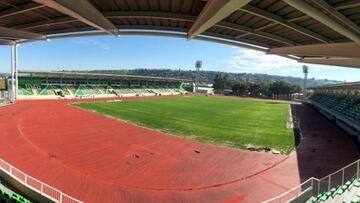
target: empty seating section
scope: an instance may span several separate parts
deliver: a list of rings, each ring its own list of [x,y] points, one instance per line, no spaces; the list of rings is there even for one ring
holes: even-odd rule
[[[310,101],[315,102],[330,110],[334,111],[348,119],[360,122],[360,96],[350,95],[339,95],[331,94],[319,93],[315,93],[310,97]]]
[[[354,179],[348,181],[342,185],[332,188],[328,191],[312,197],[306,203],[333,202],[354,203],[360,203],[360,179]]]
[[[185,89],[181,88],[177,89],[174,90],[180,93],[184,94],[188,93]]]
[[[125,88],[114,88],[114,90],[118,95],[127,94],[134,94],[134,93],[131,89]]]
[[[178,88],[158,88],[156,89],[151,89],[152,92],[159,94],[170,94],[183,93],[187,93],[184,89]]]
[[[0,203],[31,203],[31,201],[20,195],[16,193],[12,193],[12,194],[0,189]]]
[[[148,92],[144,89],[140,89],[137,88],[133,89],[129,89],[136,94],[144,94]]]
[[[19,90],[18,92],[20,96],[32,96],[47,97],[55,96],[66,97],[109,96],[118,96],[135,95],[139,96],[146,95],[161,95],[184,94],[189,93],[182,88],[183,82],[175,79],[169,79],[169,81],[162,81],[163,79],[152,81],[152,79],[146,79],[142,78],[130,79],[126,77],[136,77],[134,76],[122,76],[119,78],[115,75],[105,79],[101,77],[109,77],[109,75],[99,75],[97,79],[87,77],[94,77],[93,75],[85,76],[83,74],[79,75],[77,73],[73,73],[75,78],[69,78],[66,74],[66,77],[50,77],[46,74],[41,76],[27,77],[19,77]],[[128,79],[123,79],[122,77],[126,78]]]
[[[84,95],[100,95],[102,94],[100,90],[98,88],[90,86],[82,86],[80,85],[77,90],[76,89],[75,95],[83,96]]]
[[[72,98],[84,98],[107,97],[137,96],[166,95],[187,94],[188,92],[182,86],[191,84],[190,80],[171,78],[141,76],[133,75],[120,75],[104,73],[67,72],[65,71],[52,72],[34,71],[21,71],[18,80],[18,95],[23,98],[33,97],[34,98],[57,98],[61,97]]]
[[[115,90],[110,86],[106,86],[105,91],[104,93],[107,94],[114,94],[113,91]]]
[[[29,83],[25,85],[19,85],[19,95],[24,96],[65,96],[63,97],[70,96],[77,96],[96,95],[94,96],[101,95],[138,95],[155,94],[159,95],[178,94],[185,94],[189,92],[181,88],[158,88],[150,87],[152,88],[140,87],[132,87],[126,86],[128,87],[120,86],[90,85],[76,85],[78,86],[67,84],[63,85],[41,84],[30,85]]]
[[[39,85],[32,85],[32,89],[34,93],[34,95],[38,95],[41,90],[41,86]]]
[[[76,89],[74,86],[67,86],[67,88],[69,92],[71,95],[75,95]]]
[[[346,108],[346,113],[351,119],[355,120],[359,120],[360,108],[360,102],[358,102],[356,103],[347,109]]]
[[[31,87],[31,85],[29,89],[29,85],[19,85],[18,88],[18,93],[21,95],[26,95],[30,96],[28,95],[33,95],[33,92]]]
[[[114,89],[118,95],[127,94],[144,94],[151,93],[145,88],[117,88],[115,87]]]
[[[46,96],[56,95],[55,94],[55,87],[51,86],[52,85],[48,85],[46,86],[41,86],[41,90],[39,91],[39,95]]]
[[[70,92],[69,92],[67,87],[65,86],[58,86],[57,89],[57,91],[61,91],[64,96],[66,96],[70,95]]]
[[[109,91],[108,87],[104,86],[106,87],[102,86],[99,86],[101,87],[98,87],[98,91],[99,90],[101,94],[110,94]]]

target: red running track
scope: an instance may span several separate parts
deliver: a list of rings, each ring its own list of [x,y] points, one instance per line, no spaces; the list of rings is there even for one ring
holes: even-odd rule
[[[76,198],[88,203],[97,202],[258,202],[272,197],[293,187],[302,180],[298,155],[286,156],[224,148],[188,140],[132,125],[76,108],[68,105],[69,100],[46,101],[19,101],[16,105],[0,108],[0,136],[1,140],[0,157],[26,173]],[[347,151],[354,152],[355,147],[349,142],[345,147]],[[334,168],[344,163],[335,162]],[[143,98],[125,98],[129,99],[145,99]]]

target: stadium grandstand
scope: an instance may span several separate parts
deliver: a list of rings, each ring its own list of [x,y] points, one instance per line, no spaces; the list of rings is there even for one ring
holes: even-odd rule
[[[185,82],[189,83],[192,81],[170,78],[149,77],[125,75],[103,74],[67,72],[51,72],[29,71],[19,71],[18,86],[18,99],[41,98],[91,98],[112,97],[135,96],[150,96],[173,95],[185,94],[189,93],[182,87]]]
[[[359,90],[360,85],[359,81],[354,83],[350,83],[331,85],[311,88],[312,94],[309,99],[309,103],[317,109],[324,115],[329,119],[335,121],[337,125],[341,127],[350,134],[356,137],[360,142],[360,94]]]
[[[301,184],[280,195],[265,202],[289,201],[292,202],[305,202],[309,203],[320,202],[349,202],[353,203],[360,202],[360,160],[357,160],[330,174],[319,179],[312,177],[305,181]],[[327,119],[332,122],[347,133],[354,140],[360,144],[360,82],[352,82],[347,83],[330,85],[309,88],[309,93],[310,95],[306,103],[315,109]]]
[[[311,97],[303,100],[311,105],[263,101],[241,100],[240,107],[234,98],[175,96],[186,93],[182,84],[192,81],[166,78],[69,72],[19,71],[19,44],[75,37],[109,36],[120,37],[127,35],[171,37],[219,43],[285,57],[302,63],[332,65],[344,67],[360,68],[360,1],[354,0],[128,0],[0,0],[0,45],[11,46],[11,69],[9,78],[0,80],[0,88],[8,90],[0,95],[9,98],[12,104],[0,108],[0,181],[0,202],[59,202],[63,203],[138,202],[360,202],[359,193],[360,155],[358,146],[352,141],[359,138],[359,111],[358,83],[345,84],[314,88]],[[189,130],[197,130],[203,127],[217,139],[232,127],[220,122],[226,118],[230,121],[240,118],[233,113],[241,108],[244,118],[259,115],[250,123],[238,122],[235,130],[248,129],[250,139],[259,140],[252,137],[259,133],[277,135],[282,131],[284,135],[276,144],[286,139],[294,141],[287,123],[293,120],[301,140],[296,147],[291,146],[292,153],[282,154],[278,151],[266,148],[264,150],[278,153],[254,152],[243,149],[230,149],[228,140],[223,140],[223,146],[216,146],[211,139],[202,138],[205,143],[192,141],[198,136],[189,133],[190,139],[170,135],[166,124]],[[86,98],[84,105],[88,111],[73,106],[74,98]],[[164,119],[158,126],[165,126],[165,130],[152,129],[153,123],[141,122],[143,117],[152,122]],[[190,119],[201,114],[206,122],[199,125]],[[219,112],[215,114],[213,110],[231,106],[227,113]],[[210,123],[221,129],[220,133],[206,125]],[[264,129],[260,127],[274,127],[279,124],[281,130]],[[121,112],[127,118],[117,117],[111,114]],[[280,115],[282,123],[277,123],[275,110]],[[101,108],[103,112],[92,110],[91,105]],[[218,104],[211,109],[208,104],[212,102]],[[101,97],[122,97],[109,100]],[[139,122],[125,122],[132,119],[139,119]],[[265,137],[264,144],[273,138]],[[347,132],[341,131],[331,120]],[[115,105],[128,105],[126,109]],[[38,101],[32,98],[47,98]],[[133,97],[147,95],[155,97]],[[63,101],[56,98],[70,98]],[[165,111],[161,116],[155,113]],[[157,95],[167,95],[161,99]]]

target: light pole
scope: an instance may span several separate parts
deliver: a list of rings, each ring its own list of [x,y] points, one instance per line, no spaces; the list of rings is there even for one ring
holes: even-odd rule
[[[303,102],[307,102],[307,81],[309,69],[308,66],[304,65],[303,65],[304,81],[304,85],[303,98]]]
[[[195,65],[196,69],[196,78],[195,91],[197,94],[198,90],[198,89],[200,81],[200,69],[202,66],[202,62],[203,61],[200,60],[196,61]]]

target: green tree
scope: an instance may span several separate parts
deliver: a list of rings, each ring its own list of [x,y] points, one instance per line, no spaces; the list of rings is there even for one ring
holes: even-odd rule
[[[249,90],[249,84],[247,83],[238,83],[234,85],[233,86],[232,88],[234,95],[240,96],[242,96],[246,95],[247,97]]]
[[[283,81],[276,81],[272,83],[260,82],[262,83],[252,83],[248,82],[238,83],[232,86],[233,94],[238,96],[242,96],[261,97],[270,97],[275,96],[277,99],[280,96],[284,97],[289,98],[290,95],[294,93],[300,93],[302,88],[298,85],[291,84]]]
[[[219,73],[215,75],[214,84],[214,86],[213,86],[215,90],[225,90],[229,88],[230,88],[231,84],[228,78],[228,74],[225,74]]]

